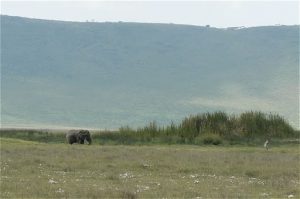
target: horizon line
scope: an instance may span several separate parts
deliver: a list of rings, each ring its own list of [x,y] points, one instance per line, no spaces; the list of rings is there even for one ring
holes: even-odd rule
[[[169,22],[170,23],[158,22],[149,22],[129,21],[97,21],[93,19],[88,19],[84,21],[68,20],[39,18],[29,17],[25,16],[9,15],[0,13],[0,17],[4,16],[7,17],[23,18],[25,19],[38,20],[55,22],[59,22],[76,23],[92,23],[96,24],[105,23],[126,23],[145,24],[154,24],[169,25],[188,26],[199,27],[206,28],[225,29],[242,29],[251,28],[266,27],[270,27],[289,26],[300,26],[300,24],[270,24],[266,25],[250,26],[234,26],[220,27],[216,27],[210,24],[203,25],[189,24],[184,24]]]

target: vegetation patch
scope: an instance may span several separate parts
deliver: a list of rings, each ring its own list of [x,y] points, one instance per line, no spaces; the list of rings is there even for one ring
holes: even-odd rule
[[[0,165],[1,171],[0,176],[1,198],[195,198],[199,197],[206,198],[261,198],[262,196],[272,198],[286,198],[291,195],[298,199],[300,195],[299,182],[299,147],[294,145],[277,146],[266,152],[262,147],[228,146],[219,146],[209,145],[205,146],[177,145],[128,146],[120,145],[116,146],[110,145],[73,145],[49,143],[42,143],[22,141],[11,142],[12,139],[1,138],[1,154]],[[288,153],[280,153],[283,149]]]
[[[239,115],[229,115],[224,112],[203,113],[196,115],[192,115],[183,119],[179,124],[172,123],[166,126],[158,126],[156,122],[151,122],[147,125],[143,127],[135,129],[128,126],[122,127],[115,131],[91,131],[93,143],[100,144],[115,145],[113,144],[134,145],[157,144],[184,144],[207,145],[220,145],[224,144],[235,145],[235,144],[260,145],[267,139],[274,145],[278,139],[287,144],[299,144],[299,132],[291,127],[281,116],[274,114],[267,114],[260,112],[254,112],[253,111],[243,113]],[[65,143],[65,131],[60,131],[54,132],[43,130],[10,130],[0,129],[0,137],[23,139],[21,140],[35,141],[47,143]]]
[[[208,133],[207,134],[201,135],[195,138],[195,144],[202,145],[202,144],[209,145],[218,145],[222,143],[222,139],[218,134]]]

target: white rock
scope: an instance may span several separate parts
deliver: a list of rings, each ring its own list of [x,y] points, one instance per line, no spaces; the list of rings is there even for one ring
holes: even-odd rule
[[[55,192],[58,193],[64,193],[64,190],[60,188]]]
[[[51,184],[56,184],[59,183],[53,180],[54,179],[49,179],[48,183],[49,182]]]

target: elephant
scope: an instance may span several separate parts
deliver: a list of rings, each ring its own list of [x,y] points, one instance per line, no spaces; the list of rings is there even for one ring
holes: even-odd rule
[[[84,140],[86,140],[89,144],[89,146],[92,142],[91,135],[90,137],[90,132],[87,130],[70,130],[66,135],[66,139],[69,144],[77,143],[82,144],[84,144]]]

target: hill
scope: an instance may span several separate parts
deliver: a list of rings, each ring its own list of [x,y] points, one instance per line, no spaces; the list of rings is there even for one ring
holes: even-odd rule
[[[257,110],[282,114],[295,127],[299,127],[298,116],[299,32],[299,26],[272,26],[237,29],[233,28],[221,29],[195,26],[168,24],[67,22],[32,19],[1,15],[1,127],[21,126],[36,127],[67,127],[104,128],[113,129],[124,125],[141,126],[155,119],[160,124],[168,124],[171,120],[178,122],[186,115],[218,110],[237,113],[247,110]]]

